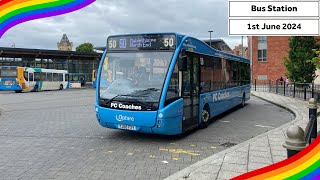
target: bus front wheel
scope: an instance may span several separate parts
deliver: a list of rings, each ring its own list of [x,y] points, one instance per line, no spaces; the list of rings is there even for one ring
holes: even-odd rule
[[[203,128],[207,128],[210,121],[210,114],[209,107],[207,105],[203,108],[202,112],[201,121],[200,127]]]
[[[59,90],[63,90],[63,85],[60,85]]]
[[[16,93],[21,93],[23,91],[21,90],[15,90]]]

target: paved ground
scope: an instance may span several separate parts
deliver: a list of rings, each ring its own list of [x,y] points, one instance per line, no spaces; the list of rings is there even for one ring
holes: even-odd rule
[[[167,178],[167,180],[173,180],[177,179],[182,180],[190,180],[199,179],[203,180],[222,179],[229,179],[253,170],[273,164],[283,160],[287,158],[287,154],[286,149],[282,146],[285,141],[287,128],[293,125],[297,125],[304,129],[306,127],[308,120],[308,107],[307,109],[308,102],[271,93],[261,92],[253,92],[254,95],[292,110],[296,116],[293,121],[254,138],[218,153],[198,162]],[[320,127],[320,123],[318,120],[318,127]]]
[[[84,90],[52,91],[45,92],[16,94],[9,92],[0,92],[0,179],[163,179],[195,163],[212,155],[293,120],[293,116],[282,109],[253,97],[244,109],[234,109],[233,112],[220,117],[207,128],[195,131],[182,136],[162,136],[148,135],[102,128],[96,123],[94,108],[95,92],[91,89]]]

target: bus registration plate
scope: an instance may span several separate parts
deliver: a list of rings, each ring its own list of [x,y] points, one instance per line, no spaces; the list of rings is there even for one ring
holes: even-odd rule
[[[119,124],[118,127],[119,129],[130,130],[136,130],[136,126],[125,125]]]

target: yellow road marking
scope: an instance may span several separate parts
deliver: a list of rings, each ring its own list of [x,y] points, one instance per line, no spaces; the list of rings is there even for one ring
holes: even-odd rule
[[[161,148],[158,150],[162,151],[166,151],[170,153],[179,154],[187,154],[197,156],[201,155],[197,153],[198,151],[189,150],[177,149],[171,149]]]

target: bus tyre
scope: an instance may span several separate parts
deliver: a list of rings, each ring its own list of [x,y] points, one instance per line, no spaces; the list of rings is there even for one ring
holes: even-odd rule
[[[245,93],[242,98],[242,100],[240,106],[242,109],[245,105]]]
[[[207,128],[210,121],[210,117],[209,108],[205,106],[202,111],[201,121],[200,128]]]
[[[59,90],[63,90],[63,85],[61,84],[59,88]]]
[[[15,90],[16,93],[21,93],[23,91],[21,90]]]

